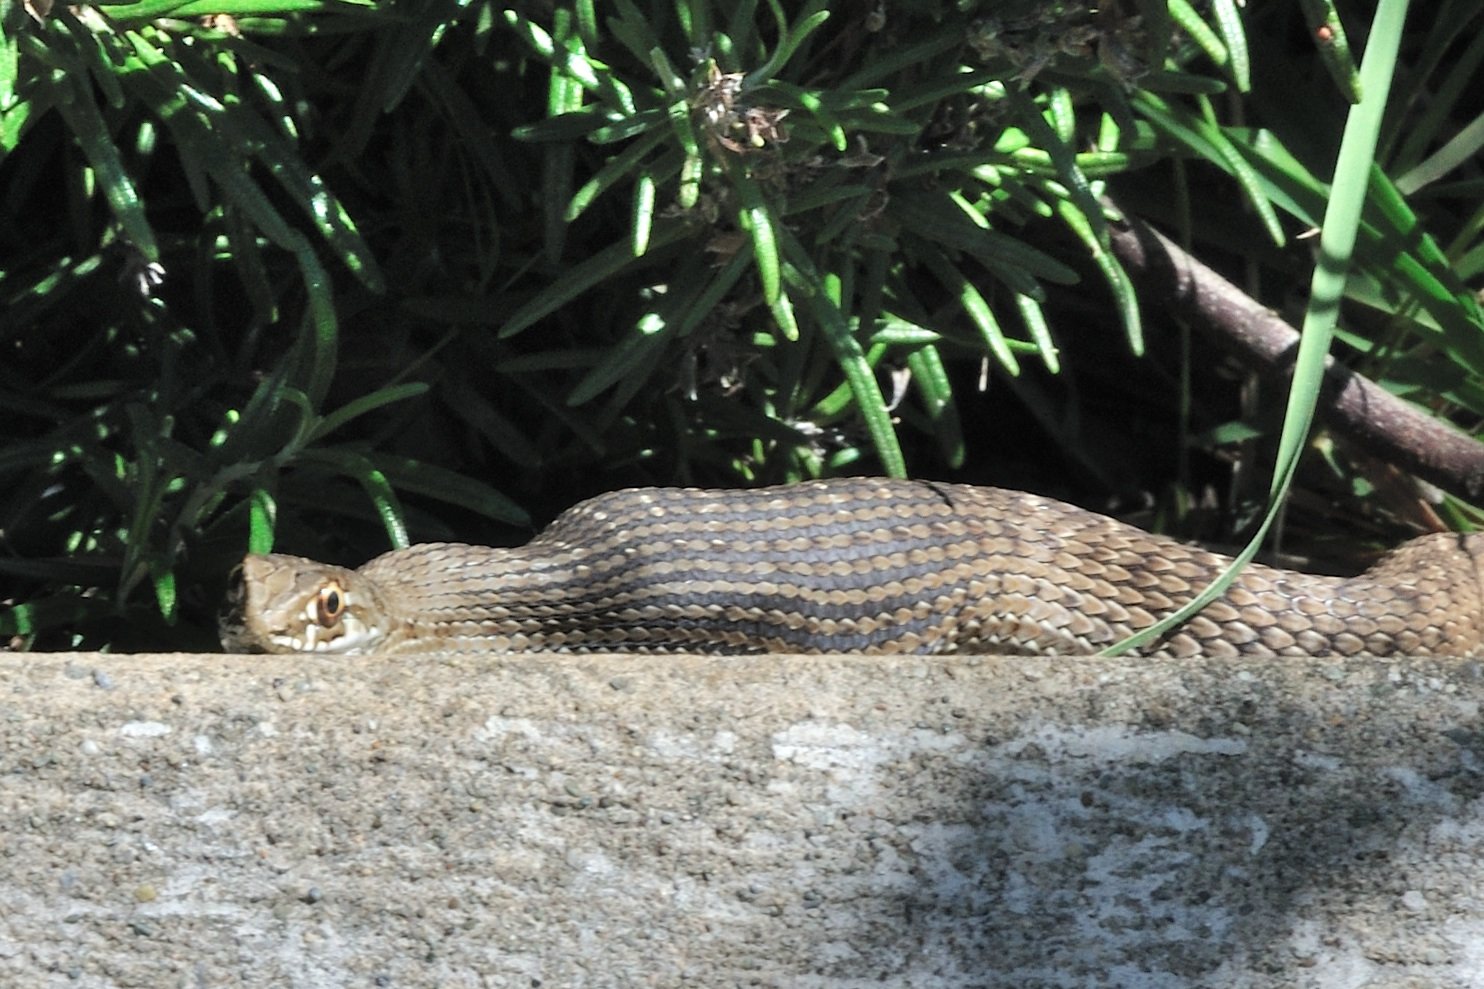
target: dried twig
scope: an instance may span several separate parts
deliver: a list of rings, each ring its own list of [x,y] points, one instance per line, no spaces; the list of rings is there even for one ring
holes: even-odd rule
[[[1139,284],[1145,301],[1167,306],[1259,374],[1287,377],[1299,342],[1299,333],[1266,307],[1143,222],[1129,216],[1123,225],[1112,225],[1112,250]],[[1446,421],[1431,416],[1329,358],[1319,412],[1332,430],[1381,458],[1449,492],[1474,502],[1484,491],[1484,446]]]

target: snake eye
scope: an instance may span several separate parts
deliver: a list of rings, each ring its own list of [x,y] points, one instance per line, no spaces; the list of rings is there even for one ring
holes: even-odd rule
[[[320,589],[314,605],[314,619],[322,627],[329,628],[336,624],[344,613],[346,607],[345,594],[337,583],[331,582]]]

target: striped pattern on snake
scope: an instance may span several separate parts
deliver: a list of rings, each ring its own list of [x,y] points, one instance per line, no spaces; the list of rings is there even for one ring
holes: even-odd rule
[[[747,491],[650,488],[604,494],[571,508],[525,546],[507,549],[434,542],[387,553],[352,571],[282,554],[246,558],[221,627],[229,651],[348,654],[557,651],[758,653],[783,652],[1087,654],[1143,629],[1195,596],[1227,562],[1227,558],[1051,499],[1009,490],[919,481],[842,479]],[[1344,579],[1251,565],[1224,597],[1144,652],[1167,655],[1468,655],[1479,652],[1484,630],[1480,569],[1484,535],[1435,534],[1412,539],[1360,576]]]

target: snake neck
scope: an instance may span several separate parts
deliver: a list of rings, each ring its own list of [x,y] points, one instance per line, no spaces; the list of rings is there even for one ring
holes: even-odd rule
[[[377,651],[415,652],[454,648],[464,641],[488,650],[492,639],[506,643],[504,647],[519,652],[525,639],[549,629],[559,614],[569,612],[574,589],[588,573],[582,550],[535,543],[513,549],[442,543],[427,543],[388,553],[367,563],[357,573],[361,579],[375,586],[384,611],[377,620],[386,630]]]

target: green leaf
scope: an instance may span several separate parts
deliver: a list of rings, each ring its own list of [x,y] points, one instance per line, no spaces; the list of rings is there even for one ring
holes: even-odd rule
[[[308,297],[309,307],[295,354],[297,358],[290,374],[289,383],[301,389],[314,408],[318,408],[328,392],[338,361],[339,328],[330,282],[312,250],[305,246],[295,256]]]
[[[938,279],[954,298],[958,299],[970,319],[979,330],[989,351],[1000,365],[1012,376],[1020,374],[1019,364],[988,303],[972,282],[940,252],[928,250],[919,253],[919,261]]]
[[[651,249],[644,259],[637,259],[633,256],[631,243],[628,239],[612,244],[582,261],[565,269],[562,277],[522,305],[505,322],[498,333],[501,338],[507,338],[522,332],[596,285],[610,278],[631,265],[654,260],[656,248],[666,246],[680,239],[686,230],[678,224],[663,224],[657,233],[651,237]]]
[[[1026,295],[1016,294],[1015,299],[1017,306],[1040,355],[1048,370],[1054,374],[1060,371],[1058,351],[1051,337],[1043,312],[1036,300]]]
[[[1078,279],[1074,271],[1062,263],[1014,238],[977,226],[945,196],[929,193],[904,193],[892,198],[891,213],[904,227],[925,240],[938,243],[955,250],[967,252],[980,259],[1018,291],[1033,295],[1040,291],[1033,281],[1035,277],[1061,284],[1075,284]]]
[[[1236,0],[1212,0],[1212,12],[1229,57],[1229,69],[1231,77],[1239,92],[1247,93],[1251,90],[1250,69],[1250,58],[1240,14]]]
[[[13,607],[0,608],[0,635],[6,638],[17,637],[27,638],[51,629],[75,629],[83,625],[106,617],[113,609],[110,603],[102,599],[81,597],[74,592],[65,591],[37,598]]]
[[[500,412],[493,403],[462,374],[449,374],[440,384],[440,398],[456,410],[458,419],[479,433],[501,454],[523,468],[539,470],[544,466],[544,457],[521,428]]]
[[[109,0],[99,0],[98,6],[104,9],[115,22],[125,25],[151,21],[166,17],[185,19],[219,14],[239,18],[255,17],[267,18],[299,13],[331,13],[355,8],[375,9],[375,0],[143,0],[133,3],[116,3]]]
[[[266,554],[272,552],[276,528],[277,508],[276,500],[268,490],[263,488],[255,488],[251,493],[249,499],[249,529],[248,552],[256,554]]]
[[[866,356],[839,307],[822,292],[802,293],[799,300],[823,331],[855,399],[856,406],[866,426],[883,469],[889,476],[906,477],[905,459],[896,434],[890,411]],[[780,232],[789,258],[809,284],[820,284],[822,279],[798,241],[785,229]]]
[[[908,367],[933,427],[933,431],[945,460],[951,468],[960,468],[966,460],[966,447],[949,377],[938,349],[931,344],[913,350],[908,355]]]
[[[1084,244],[1113,295],[1118,312],[1128,338],[1130,350],[1135,356],[1143,356],[1145,349],[1137,295],[1131,280],[1120,262],[1106,247],[1083,212],[1071,200],[1060,200],[1057,204],[1057,214]]]
[[[429,387],[423,382],[411,382],[382,388],[354,399],[323,418],[309,433],[308,442],[317,442],[357,418],[387,405],[424,394]]]
[[[343,447],[310,449],[302,452],[296,462],[301,465],[321,467],[354,480],[362,487],[382,523],[392,547],[397,549],[406,548],[409,544],[404,511],[391,485],[383,473],[366,454]]]
[[[1345,31],[1332,0],[1301,0],[1301,5],[1307,18],[1322,61],[1343,96],[1352,104],[1360,103],[1363,91],[1362,82],[1353,60]]]
[[[664,320],[654,313],[648,313],[574,386],[566,401],[567,406],[578,406],[586,403],[617,382],[632,377],[647,380],[652,374],[665,344],[673,335]],[[642,365],[650,365],[641,375],[638,370]]]
[[[647,252],[654,214],[656,186],[654,176],[646,171],[641,173],[636,182],[634,195],[631,240],[632,253],[636,258]]]
[[[87,76],[62,74],[54,77],[59,97],[57,107],[96,173],[98,181],[112,211],[134,246],[148,262],[159,261],[160,252],[136,187],[93,99]]]
[[[531,526],[530,516],[521,506],[493,487],[438,466],[414,459],[379,452],[370,459],[377,470],[396,487],[404,491],[467,509],[495,521],[518,526]]]
[[[1280,246],[1286,244],[1286,238],[1271,202],[1264,192],[1264,185],[1255,171],[1221,128],[1207,120],[1197,117],[1181,107],[1172,107],[1150,92],[1134,94],[1130,102],[1152,123],[1178,142],[1184,144],[1205,158],[1227,169],[1239,183],[1275,245]]]
[[[739,204],[739,225],[750,234],[755,259],[762,287],[764,302],[773,307],[781,293],[780,264],[771,211],[755,181],[741,168],[733,170],[732,177]]]
[[[640,162],[665,140],[667,132],[660,131],[651,133],[611,158],[604,166],[573,195],[566,208],[565,219],[569,222],[576,220],[600,195],[616,186],[619,182],[627,178],[639,168]],[[674,165],[668,164],[664,166],[654,165],[656,172],[667,175],[673,171]]]
[[[553,142],[565,143],[587,136],[601,127],[608,126],[615,122],[614,116],[604,108],[597,106],[586,106],[574,111],[555,114],[534,123],[522,125],[513,129],[510,136],[518,140],[536,143]]]
[[[1213,63],[1219,66],[1226,66],[1229,61],[1228,50],[1216,33],[1210,29],[1187,0],[1169,0],[1168,4],[1171,15],[1183,31],[1203,50]]]
[[[744,92],[771,78],[785,65],[808,36],[828,19],[829,13],[826,9],[806,13],[792,26],[785,29],[780,43],[766,62],[744,78],[741,88]],[[782,15],[781,10],[774,1],[773,6],[782,26]],[[815,2],[808,5],[815,6]]]
[[[166,569],[152,575],[155,597],[161,615],[168,624],[174,624],[177,618],[177,591],[175,575],[173,571]]]
[[[704,320],[712,315],[716,307],[727,294],[731,292],[752,259],[750,254],[738,250],[731,258],[715,275],[703,290],[696,295],[694,301],[680,309],[676,322],[676,336],[683,337],[688,335]]]

